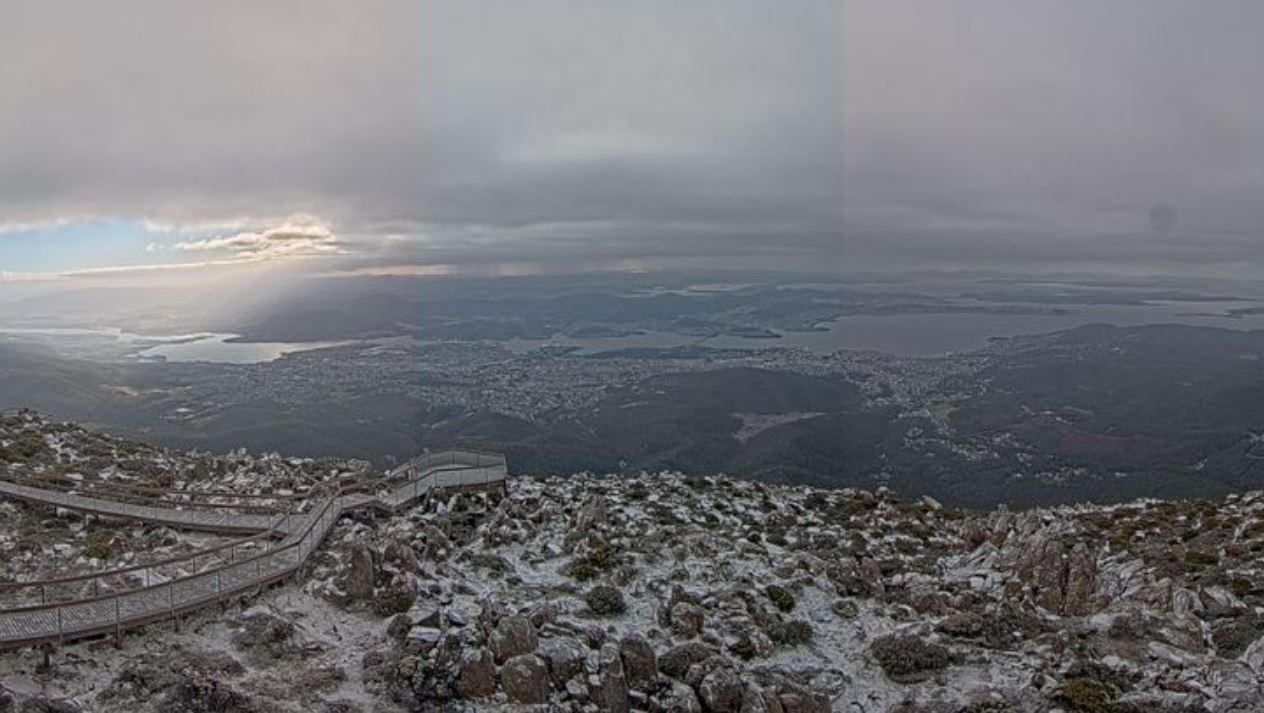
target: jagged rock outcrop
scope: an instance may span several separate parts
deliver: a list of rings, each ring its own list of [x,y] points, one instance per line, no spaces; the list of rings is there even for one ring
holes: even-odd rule
[[[1012,570],[1023,587],[1024,593],[1036,604],[1050,613],[1069,616],[1084,616],[1096,610],[1099,603],[1096,597],[1097,585],[1097,561],[1087,543],[1079,542],[1070,552],[1055,533],[1034,532],[1012,535],[1006,538],[1006,551],[1016,553]]]

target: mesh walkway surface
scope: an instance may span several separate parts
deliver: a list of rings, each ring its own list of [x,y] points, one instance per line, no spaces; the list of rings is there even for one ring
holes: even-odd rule
[[[508,472],[502,455],[467,451],[449,451],[420,457],[391,472],[392,477],[407,479],[402,484],[375,494],[341,492],[310,502],[305,514],[280,516],[129,504],[0,481],[0,497],[114,517],[227,534],[274,532],[284,536],[261,553],[219,565],[209,558],[199,566],[197,555],[189,556],[192,574],[143,587],[46,604],[0,609],[0,650],[51,642],[59,643],[106,633],[121,635],[122,631],[152,622],[166,620],[282,580],[298,572],[344,512],[369,507],[398,511],[437,490],[495,487],[503,483]]]

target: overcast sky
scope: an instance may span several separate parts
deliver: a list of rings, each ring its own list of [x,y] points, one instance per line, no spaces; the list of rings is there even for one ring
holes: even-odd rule
[[[0,273],[15,278],[145,266],[309,265],[303,269],[412,272],[713,266],[833,269],[1002,267],[1253,275],[1264,259],[1264,98],[1255,75],[1264,62],[1264,5],[1254,0],[958,0],[689,0],[396,0],[175,3],[153,0],[9,0],[0,11]]]
[[[422,28],[423,163],[422,186],[427,227],[434,235],[560,261],[593,254],[633,258],[754,256],[753,263],[814,265],[838,256],[842,159],[841,106],[841,12],[838,0],[801,0],[791,3],[745,0],[598,2],[539,0],[528,2],[430,2]]]
[[[841,174],[841,11],[836,0],[718,0],[610,2],[579,0],[317,0],[174,3],[157,0],[12,0],[0,6],[0,267],[11,279],[59,273],[99,273],[137,265],[227,266],[307,258],[324,269],[476,269],[508,260],[560,270],[572,265],[635,268],[678,258],[706,265],[721,260],[781,267],[816,265],[839,248]]]
[[[1070,267],[1112,270],[1258,274],[1264,254],[1264,94],[1259,89],[1259,71],[1264,65],[1264,4],[1254,0],[1030,0],[899,1],[847,0],[844,4],[844,195],[847,256],[852,263],[887,265]]]

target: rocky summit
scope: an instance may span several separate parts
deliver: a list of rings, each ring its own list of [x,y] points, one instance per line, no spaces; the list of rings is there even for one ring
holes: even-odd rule
[[[887,490],[826,490],[662,473],[619,478],[590,475],[513,477],[503,492],[449,493],[401,513],[358,512],[338,522],[300,579],[199,612],[178,627],[158,622],[122,638],[0,653],[0,711],[223,711],[570,711],[996,713],[1005,711],[1166,712],[1264,711],[1264,523],[1264,495],[1249,492],[1219,501],[1156,501],[989,512],[945,508],[932,499],[904,500]],[[323,480],[365,471],[364,463],[171,452],[27,415],[0,423],[0,476],[55,475],[77,482],[134,480],[169,487],[234,489],[255,494],[306,492]],[[0,503],[0,583],[115,567],[207,544],[185,533],[4,501]]]

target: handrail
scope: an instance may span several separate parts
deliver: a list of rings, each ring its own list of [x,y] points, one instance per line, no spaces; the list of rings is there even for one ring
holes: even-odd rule
[[[303,528],[288,533],[281,546],[253,556],[146,587],[71,600],[0,610],[0,615],[18,615],[26,618],[25,630],[0,641],[0,649],[32,643],[113,632],[193,610],[240,592],[282,579],[299,570],[347,508],[375,505],[395,510],[415,500],[421,493],[444,487],[482,486],[505,479],[504,457],[486,459],[475,454],[440,454],[445,464],[433,466],[420,473],[411,468],[412,477],[376,496],[350,505],[342,503],[347,494],[372,484],[364,479],[319,482],[312,492],[325,495],[321,504],[304,515]],[[70,579],[89,579],[109,575],[98,573]],[[196,555],[175,558],[174,563],[196,559]],[[471,455],[476,463],[457,464]],[[380,479],[373,484],[386,486]],[[217,548],[232,547],[233,542]],[[108,602],[115,603],[110,612]],[[147,570],[152,564],[139,567]]]
[[[44,586],[53,586],[123,575],[133,572],[197,559],[197,558],[240,547],[257,540],[274,538],[279,534],[284,534],[284,523],[292,515],[288,513],[278,516],[278,524],[269,529],[248,537],[237,539],[200,550],[158,561],[121,568],[67,577],[43,580],[30,580],[18,582],[0,582],[0,592],[13,591]]]
[[[191,501],[200,498],[227,498],[302,501],[306,499],[298,495],[273,495],[242,493],[235,493],[228,491],[170,490],[151,488],[123,483],[103,483],[99,481],[78,481],[62,476],[32,475],[16,475],[9,473],[0,473],[0,481],[23,485],[37,484],[50,485],[59,485],[70,484],[69,492],[78,492],[87,495],[92,491],[99,489],[107,491],[125,491],[127,495],[147,503],[180,504],[176,501],[162,500],[161,495],[176,495],[189,497]],[[231,508],[276,510],[277,508],[265,505],[236,505],[224,503],[191,503],[199,507],[212,508]],[[147,495],[134,493],[147,493],[156,496],[152,497]]]
[[[223,567],[165,581],[158,585],[126,591],[110,593],[68,601],[3,609],[2,612],[27,612],[56,609],[64,606],[90,603],[124,597],[141,592],[170,586],[206,576],[215,572],[263,559],[294,548],[312,531],[317,518],[314,518],[300,539],[273,550],[261,553],[232,563]],[[322,517],[333,504],[336,498],[329,498],[318,517]]]

